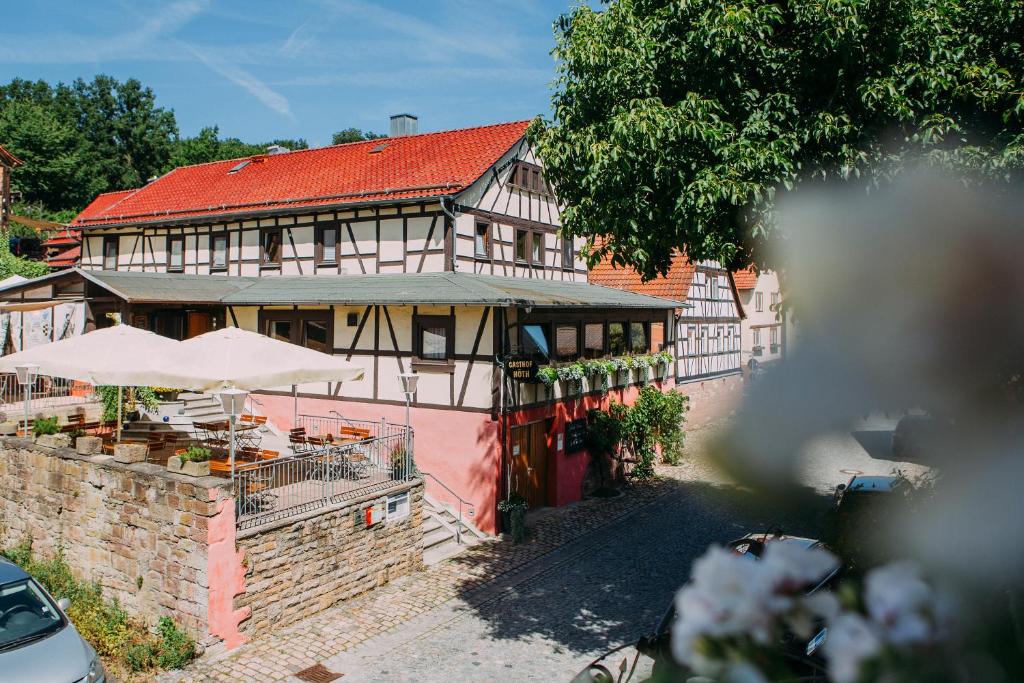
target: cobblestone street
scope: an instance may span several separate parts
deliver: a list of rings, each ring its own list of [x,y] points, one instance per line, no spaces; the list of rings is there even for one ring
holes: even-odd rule
[[[348,681],[566,681],[596,655],[636,639],[654,626],[679,586],[686,580],[692,561],[712,543],[781,525],[788,533],[818,534],[819,513],[829,504],[831,487],[848,477],[839,469],[849,464],[883,475],[897,464],[867,452],[853,435],[835,435],[810,449],[804,474],[809,496],[802,508],[787,519],[765,513],[747,492],[723,482],[695,456],[676,467],[660,467],[661,480],[631,487],[619,498],[590,500],[559,510],[543,511],[531,519],[531,538],[519,546],[500,541],[477,546],[457,557],[239,648],[230,654],[207,656],[187,671],[165,675],[164,681],[298,680],[293,674],[319,662]],[[885,423],[867,427],[881,430]]]

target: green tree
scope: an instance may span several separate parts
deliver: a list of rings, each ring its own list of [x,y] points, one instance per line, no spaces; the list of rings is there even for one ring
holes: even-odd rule
[[[609,254],[616,265],[631,265],[648,278],[666,270],[674,248],[685,248],[695,259],[716,258],[736,267],[759,257],[759,245],[772,234],[772,206],[779,188],[791,189],[806,178],[845,179],[869,174],[877,182],[910,160],[1006,179],[1019,178],[1024,164],[1024,48],[1024,3],[1020,0],[800,0],[715,2],[711,0],[613,0],[601,12],[582,5],[556,22],[557,79],[552,120],[535,122],[529,133],[545,161],[545,171],[565,205],[562,228],[572,235],[608,237],[590,250],[592,261]]]
[[[339,144],[384,138],[384,135],[351,127],[334,133],[332,137],[332,144]]]
[[[58,86],[57,99],[67,96],[81,134],[87,141],[93,167],[104,181],[106,189],[138,187],[165,169],[172,153],[173,141],[178,132],[173,112],[156,106],[154,93],[134,78],[122,83],[108,76],[98,75],[89,84],[80,79],[71,84],[69,96],[64,86]]]
[[[82,206],[105,187],[102,179],[96,177],[89,164],[86,148],[74,127],[64,121],[51,109],[30,100],[6,102],[0,110],[0,138],[5,146],[25,163],[12,173],[12,183],[20,192],[26,202],[39,202],[48,207]]]

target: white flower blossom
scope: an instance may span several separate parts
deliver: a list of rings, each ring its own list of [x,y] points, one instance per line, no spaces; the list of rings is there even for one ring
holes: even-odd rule
[[[937,598],[934,590],[923,578],[918,567],[911,562],[898,562],[875,569],[868,573],[865,582],[864,601],[868,614],[883,630],[887,640],[897,645],[923,643],[932,640],[935,635],[932,616],[937,606]]]
[[[838,567],[839,561],[833,554],[821,548],[807,548],[796,543],[782,542],[767,542],[762,561],[764,568],[775,576],[777,589],[790,592],[801,590],[820,579]]]
[[[857,614],[845,613],[830,622],[823,652],[828,662],[830,676],[834,683],[855,683],[859,680],[861,668],[864,662],[876,656],[881,652],[883,644],[872,623]]]

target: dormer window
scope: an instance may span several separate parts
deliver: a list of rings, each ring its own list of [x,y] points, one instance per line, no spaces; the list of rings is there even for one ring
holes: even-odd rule
[[[513,166],[509,178],[509,183],[521,189],[540,194],[547,195],[551,194],[550,190],[544,180],[541,168],[537,166],[524,161],[518,161]]]

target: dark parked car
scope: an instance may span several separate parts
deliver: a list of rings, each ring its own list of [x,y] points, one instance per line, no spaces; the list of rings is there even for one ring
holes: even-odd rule
[[[68,604],[65,600],[57,602],[30,576],[15,564],[0,557],[0,681],[7,683],[105,683],[105,672],[94,649],[84,641],[64,614]]]
[[[677,617],[674,598],[652,635],[641,637],[637,643],[618,648],[597,659],[572,679],[572,683],[624,683],[643,681],[686,681],[694,675],[674,660],[671,651],[671,629]],[[803,681],[826,680],[824,665],[817,652],[824,640],[824,633],[820,632],[808,643],[800,642],[791,634],[785,635],[780,645],[786,656],[792,659]],[[770,532],[749,534],[725,545],[735,553],[759,561],[768,545],[772,543],[785,543],[798,544],[807,548],[828,548],[819,540]],[[809,596],[819,590],[833,588],[843,575],[845,567],[840,565],[808,586],[806,592]]]
[[[906,499],[904,494],[910,486],[905,478],[888,475],[856,475],[848,483],[837,486],[834,496],[834,502],[827,521],[826,540],[853,567],[861,571],[886,561],[884,548],[876,534],[885,528],[895,511]]]

